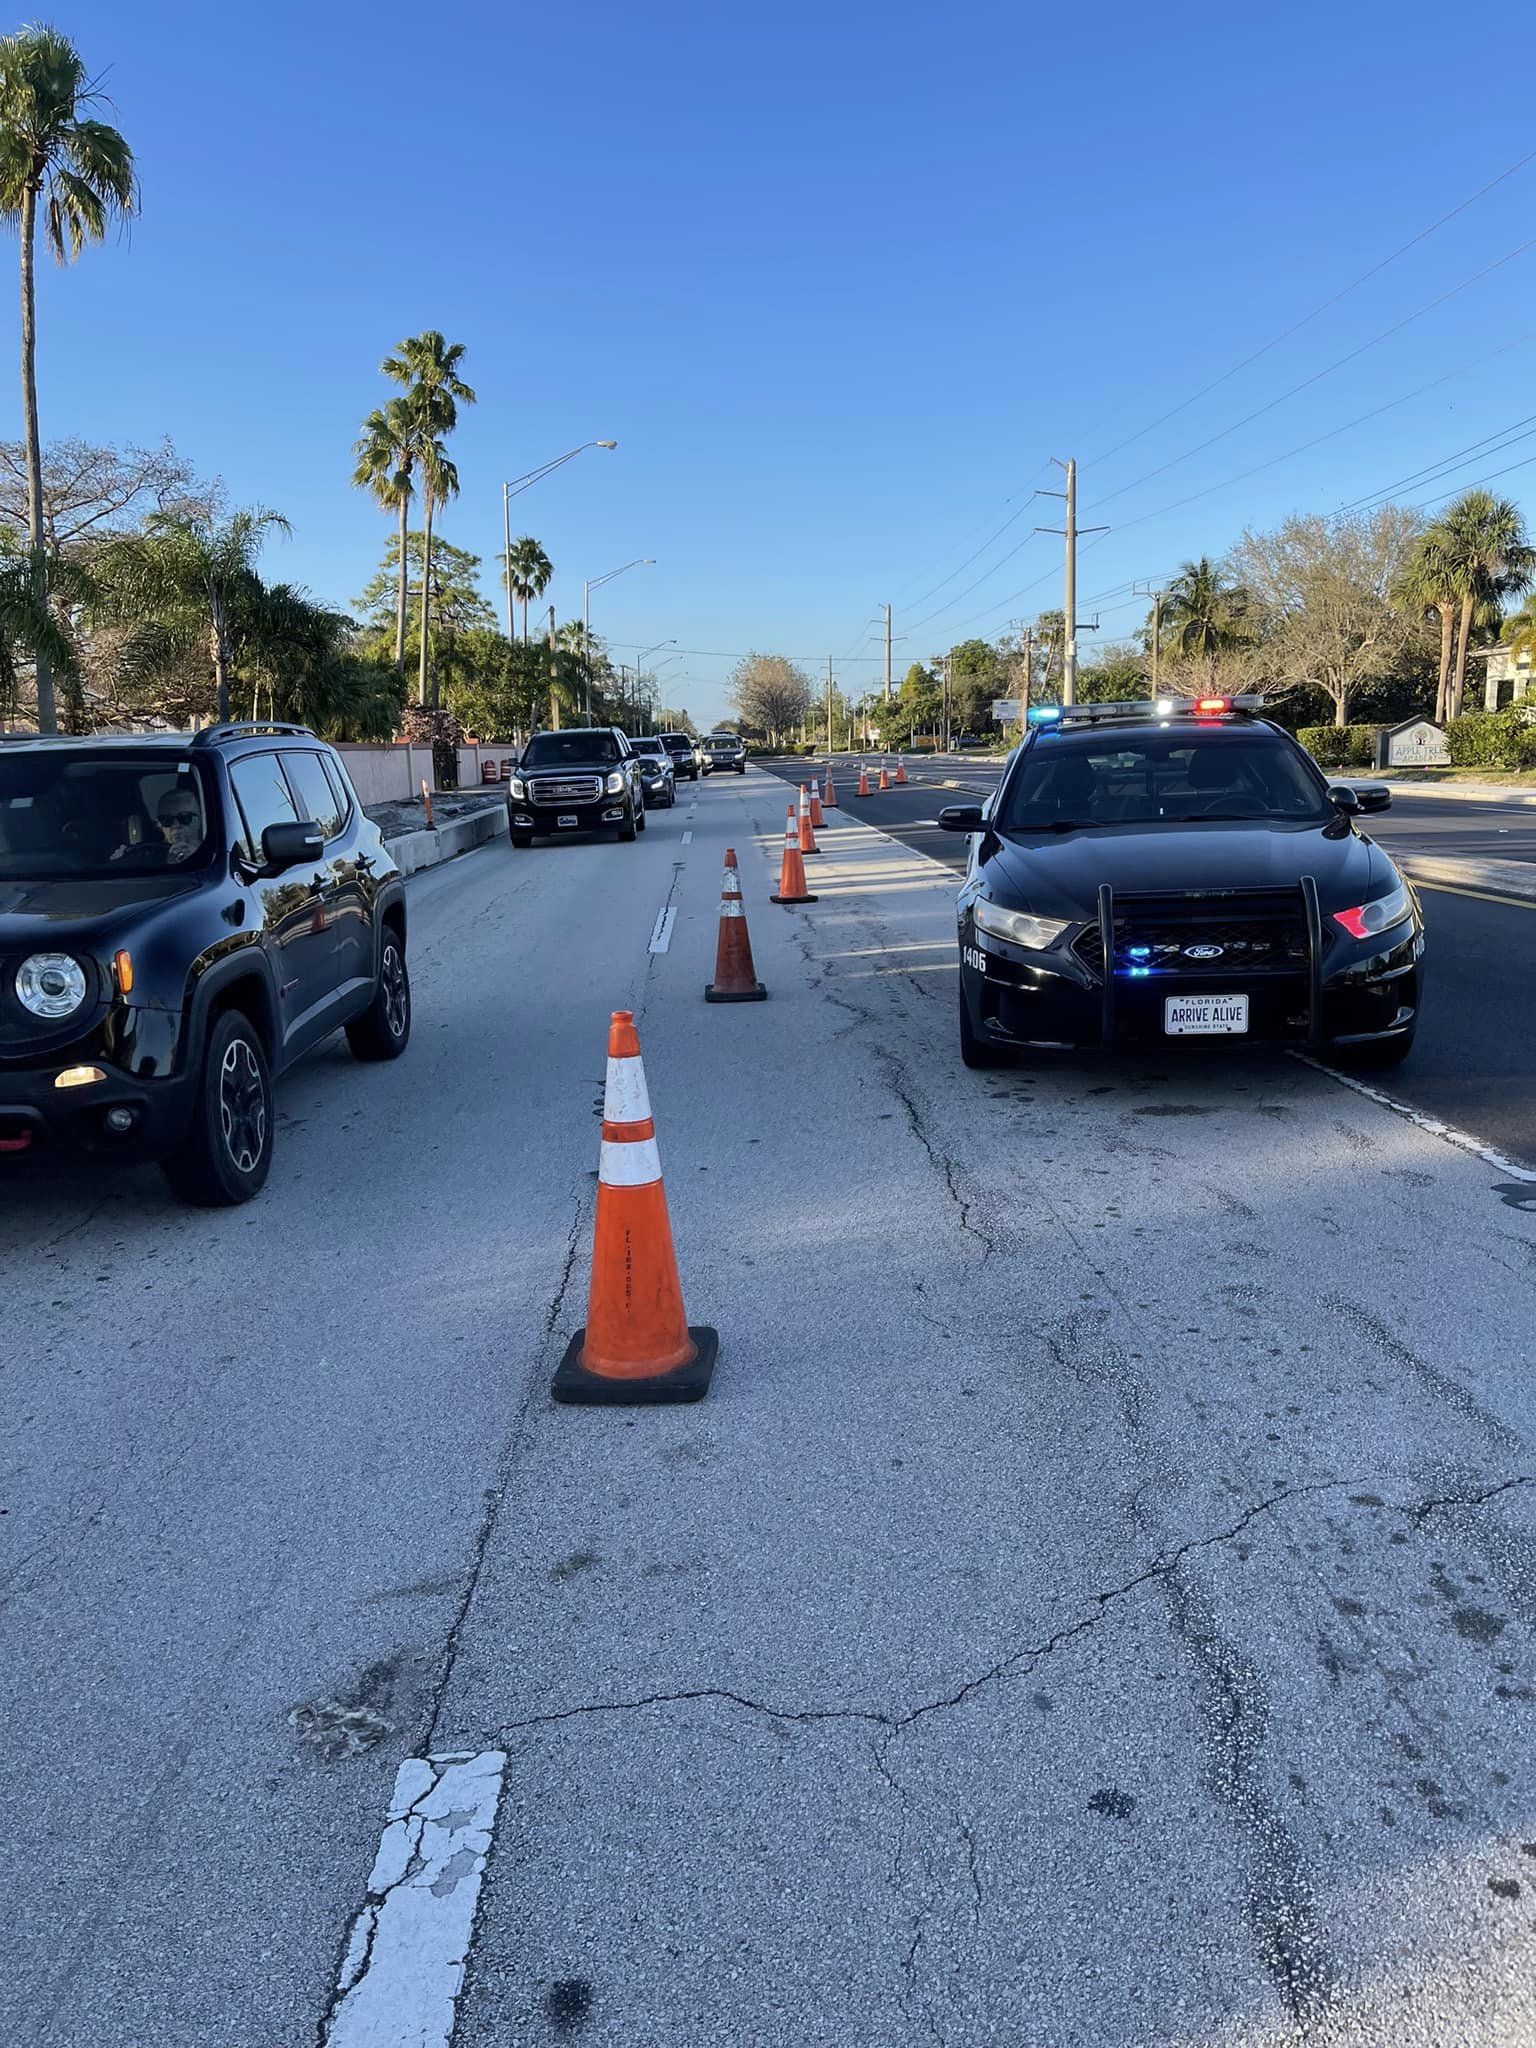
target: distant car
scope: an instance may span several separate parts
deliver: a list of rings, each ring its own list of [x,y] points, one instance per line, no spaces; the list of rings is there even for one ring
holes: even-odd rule
[[[207,1206],[242,1204],[258,1193],[269,1175],[276,1125],[273,1079],[341,1027],[358,1059],[392,1060],[407,1048],[411,1021],[404,884],[378,829],[363,813],[338,755],[308,729],[288,724],[224,724],[193,734],[0,741],[0,1170],[55,1148],[105,1161],[157,1161],[182,1199]]]
[[[702,772],[705,777],[712,773],[732,769],[739,774],[745,774],[747,756],[745,744],[737,735],[726,733],[712,733],[701,742]]]
[[[675,775],[693,780],[698,779],[700,772],[700,760],[693,738],[686,733],[670,732],[658,736],[661,743],[673,760]]]
[[[1216,698],[1032,708],[1026,733],[987,804],[942,810],[940,826],[973,835],[968,872],[959,896],[961,1058],[968,1067],[1003,1066],[1038,1048],[1261,1044],[1315,1048],[1340,1065],[1387,1067],[1411,1050],[1422,995],[1424,932],[1415,891],[1383,849],[1356,828],[1355,817],[1389,807],[1388,786],[1331,784],[1286,731],[1256,715],[1259,699]]]
[[[629,745],[639,765],[645,802],[649,806],[672,808],[676,802],[676,786],[674,760],[658,737],[630,737]]]
[[[534,836],[565,837],[575,833],[614,830],[620,840],[633,841],[646,825],[644,791],[639,764],[624,733],[617,726],[544,731],[533,734],[507,784],[510,845],[519,850],[532,846]]]

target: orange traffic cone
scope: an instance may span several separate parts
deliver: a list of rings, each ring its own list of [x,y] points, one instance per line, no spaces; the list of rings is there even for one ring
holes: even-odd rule
[[[826,772],[823,801],[828,808],[837,807],[837,800],[831,765],[829,761]]]
[[[611,1018],[587,1324],[570,1342],[550,1388],[556,1401],[584,1404],[625,1404],[694,1401],[708,1390],[718,1348],[717,1331],[687,1325],[638,1039],[631,1011],[614,1011]]]
[[[870,795],[870,791],[866,766],[861,762],[860,766],[859,779],[857,794],[862,798],[866,798]]]
[[[757,980],[740,890],[738,869],[734,849],[727,849],[723,876],[715,978],[705,989],[705,1000],[714,1003],[756,1001],[766,999],[767,989]]]
[[[798,819],[798,847],[802,855],[819,854],[820,849],[816,845],[812,824],[807,785],[801,785],[799,792]]]
[[[898,758],[894,779],[896,786],[906,786],[908,782],[904,761]]]
[[[817,901],[816,897],[808,892],[799,840],[795,806],[787,807],[787,822],[781,866],[780,892],[769,899],[774,903],[789,905]]]
[[[888,792],[891,787],[890,779],[886,768],[883,764],[879,770],[878,783],[878,792]]]
[[[821,798],[818,784],[814,778],[809,785],[810,807],[810,820],[813,832],[820,829],[824,826]]]

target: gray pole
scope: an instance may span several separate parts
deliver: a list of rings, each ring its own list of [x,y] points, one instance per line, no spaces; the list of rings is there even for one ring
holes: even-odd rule
[[[886,703],[890,703],[892,688],[892,607],[889,603],[884,605],[885,619],[884,682],[884,698]]]
[[[510,524],[508,484],[504,481],[502,488],[503,496],[504,531],[504,567],[506,587],[507,637],[510,643],[514,638],[514,615],[510,568]]]
[[[827,661],[827,748],[830,755],[834,747],[833,724],[833,658],[829,655]]]
[[[1066,497],[1063,704],[1074,705],[1077,667],[1076,616],[1076,459],[1069,459],[1066,465]]]
[[[583,656],[585,672],[586,714],[587,725],[591,725],[590,656],[589,601],[591,582],[587,579],[584,583],[583,621]]]
[[[548,649],[551,657],[550,664],[551,687],[550,691],[551,725],[553,730],[560,731],[560,711],[558,695],[555,685],[555,662],[554,658],[556,649],[555,608],[553,604],[548,608]]]
[[[1153,627],[1151,657],[1151,695],[1155,700],[1159,695],[1160,621],[1163,592],[1159,590],[1153,594]]]

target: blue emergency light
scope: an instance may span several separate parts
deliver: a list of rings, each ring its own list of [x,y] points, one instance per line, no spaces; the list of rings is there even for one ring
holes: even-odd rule
[[[1027,721],[1032,724],[1044,724],[1058,722],[1063,714],[1059,705],[1037,705],[1029,708],[1027,712]]]

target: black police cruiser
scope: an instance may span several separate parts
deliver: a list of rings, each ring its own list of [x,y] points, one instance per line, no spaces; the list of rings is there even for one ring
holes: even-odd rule
[[[1256,1043],[1312,1048],[1343,1064],[1380,1067],[1403,1060],[1413,1043],[1422,979],[1423,929],[1415,892],[1383,850],[1355,826],[1355,815],[1388,808],[1387,786],[1331,784],[1288,733],[1256,714],[1262,699],[1215,697],[1033,708],[1026,734],[987,805],[946,808],[940,825],[975,835],[959,902],[961,1054],[968,1067],[1000,1066],[1030,1049]]]
[[[376,826],[364,816],[338,755],[298,725],[222,725],[189,735],[0,740],[0,1172],[56,1147],[108,1160],[160,1160],[176,1193],[200,1204],[245,1202],[266,1182],[274,1138],[273,1078],[340,1027],[359,1059],[393,1059],[406,1049],[411,1019],[404,885]]]

